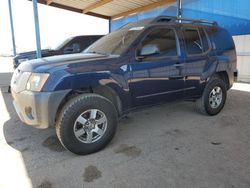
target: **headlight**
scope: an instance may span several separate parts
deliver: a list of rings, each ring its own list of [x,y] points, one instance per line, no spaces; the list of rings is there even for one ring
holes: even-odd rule
[[[49,76],[49,74],[45,73],[32,73],[30,76],[28,81],[26,85],[26,89],[32,91],[41,91],[42,88],[47,80]]]

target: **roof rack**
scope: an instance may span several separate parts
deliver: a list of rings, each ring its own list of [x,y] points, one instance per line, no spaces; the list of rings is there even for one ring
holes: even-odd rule
[[[196,19],[182,18],[181,18],[169,16],[160,16],[156,18],[153,21],[153,23],[158,22],[156,23],[163,22],[172,22],[185,23],[183,22],[188,23],[193,23],[204,24],[217,26],[219,24],[215,21],[200,20]]]

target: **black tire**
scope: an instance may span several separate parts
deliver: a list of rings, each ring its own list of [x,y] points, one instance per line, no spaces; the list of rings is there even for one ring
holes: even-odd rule
[[[113,104],[107,99],[99,95],[95,94],[84,94],[79,96],[75,97],[68,101],[61,111],[57,120],[56,125],[56,133],[62,145],[68,150],[76,154],[80,155],[84,155],[96,152],[100,150],[106,146],[112,139],[116,131],[117,123],[117,112]],[[74,126],[77,118],[84,112],[91,109],[96,109],[101,111],[105,115],[107,122],[105,127],[106,127],[104,134],[102,135],[100,139],[92,143],[85,143],[80,141],[75,135],[74,130]]]
[[[227,90],[225,82],[220,78],[218,77],[212,77],[207,84],[204,90],[201,98],[196,101],[196,107],[197,109],[200,113],[213,116],[213,115],[217,115],[223,108],[225,104],[227,96]],[[215,108],[212,107],[209,101],[209,98],[210,94],[214,88],[215,88],[217,87],[221,88],[222,94],[222,99],[220,104]]]

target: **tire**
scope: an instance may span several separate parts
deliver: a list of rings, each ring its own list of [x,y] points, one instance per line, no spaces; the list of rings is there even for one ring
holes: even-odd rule
[[[196,107],[199,112],[203,114],[212,115],[210,116],[216,115],[222,110],[225,104],[227,96],[227,90],[225,82],[220,78],[218,77],[212,77],[207,84],[204,90],[201,98],[196,101]],[[221,90],[221,95],[219,95],[219,87]],[[217,95],[216,97],[213,93],[216,93]],[[221,97],[221,100],[216,100]],[[217,102],[217,106],[216,104]]]
[[[68,150],[76,154],[80,155],[84,155],[96,152],[104,148],[112,139],[116,131],[117,123],[117,112],[113,104],[107,99],[99,95],[95,94],[84,94],[73,98],[68,101],[61,111],[58,118],[56,122],[56,133],[62,145]]]

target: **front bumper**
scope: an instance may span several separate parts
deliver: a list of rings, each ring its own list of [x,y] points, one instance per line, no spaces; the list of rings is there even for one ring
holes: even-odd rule
[[[17,93],[16,92],[12,90],[13,102],[13,104],[18,115],[22,122],[23,122],[28,125],[32,126],[36,128],[44,129],[54,125],[57,111],[60,104],[64,98],[70,91],[71,90],[66,90],[51,92],[40,92],[24,91]]]

